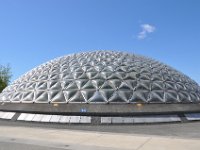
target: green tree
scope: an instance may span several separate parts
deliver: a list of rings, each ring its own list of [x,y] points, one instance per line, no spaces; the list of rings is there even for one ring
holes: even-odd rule
[[[11,69],[9,65],[6,66],[0,65],[0,92],[2,92],[2,91],[9,83],[12,76],[11,73]]]

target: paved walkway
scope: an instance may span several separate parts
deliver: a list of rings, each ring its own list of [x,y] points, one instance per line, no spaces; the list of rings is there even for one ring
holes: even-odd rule
[[[25,144],[30,146],[28,147],[35,146],[39,146],[48,147],[49,149],[53,149],[82,150],[130,150],[128,149],[135,150],[193,150],[200,150],[200,139],[196,138],[197,139],[193,139],[170,137],[154,136],[148,135],[144,135],[117,133],[111,133],[88,131],[78,131],[62,129],[51,129],[39,128],[23,127],[1,126],[0,129],[0,143],[4,143],[10,144]],[[1,144],[0,147],[1,148]]]

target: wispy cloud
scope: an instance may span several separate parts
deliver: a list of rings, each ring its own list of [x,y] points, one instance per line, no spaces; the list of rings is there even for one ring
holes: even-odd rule
[[[136,37],[141,40],[146,38],[147,36],[147,34],[152,33],[157,29],[153,26],[149,24],[142,24],[141,26],[142,30],[143,31],[139,32],[138,36]]]

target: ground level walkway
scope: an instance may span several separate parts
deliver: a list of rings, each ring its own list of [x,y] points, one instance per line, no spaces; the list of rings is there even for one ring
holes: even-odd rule
[[[46,128],[34,127],[12,126],[6,126],[0,125],[0,150],[7,150],[11,149],[22,150],[54,150],[170,150],[200,150],[200,139],[198,138],[183,137],[169,136],[151,135],[143,134],[135,134],[106,132],[90,131],[64,129]]]

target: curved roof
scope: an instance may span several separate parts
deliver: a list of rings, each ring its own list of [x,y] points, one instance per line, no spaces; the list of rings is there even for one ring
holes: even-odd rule
[[[200,88],[198,84],[185,75],[166,65],[155,60],[140,56],[122,52],[110,51],[95,51],[93,52],[86,52],[69,55],[54,59],[35,68],[25,74],[8,86],[0,95],[0,101],[7,102],[54,103],[52,102],[69,103],[175,103],[200,102]]]

